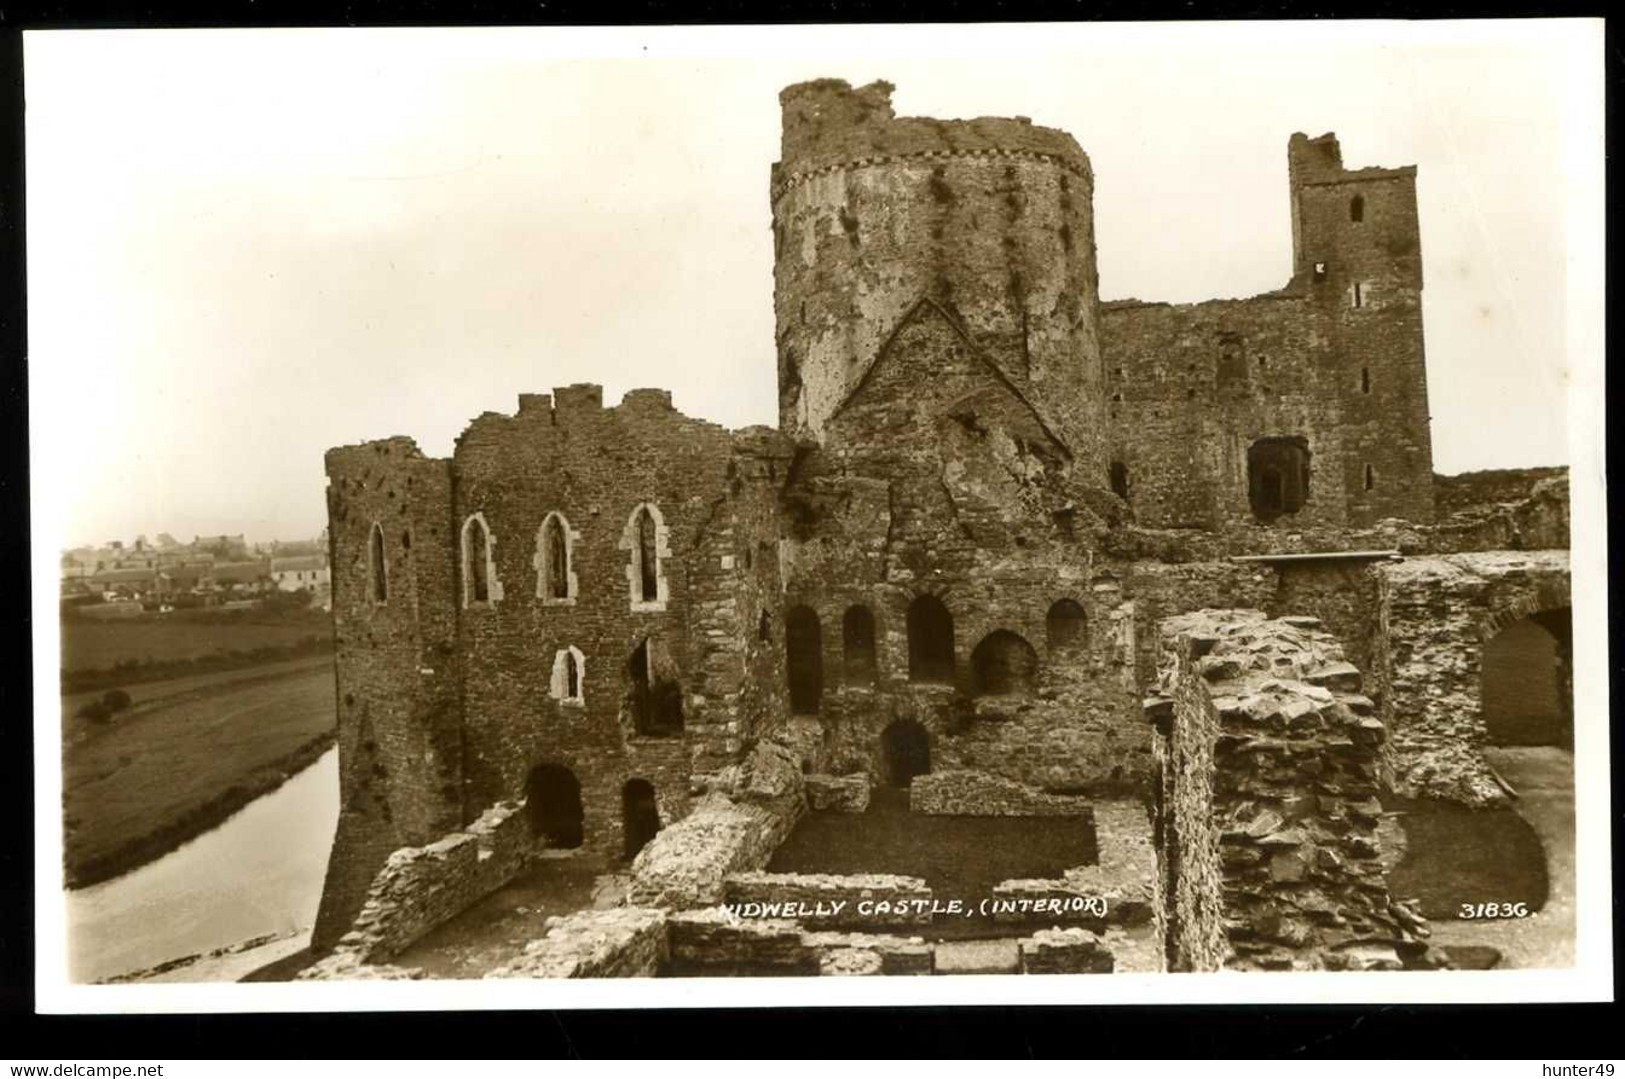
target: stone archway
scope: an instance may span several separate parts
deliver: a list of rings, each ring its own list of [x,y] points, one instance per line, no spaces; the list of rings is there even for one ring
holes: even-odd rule
[[[1559,608],[1512,620],[1483,642],[1480,666],[1480,707],[1488,746],[1552,746],[1572,750],[1573,740],[1571,608]]]
[[[571,770],[559,764],[544,763],[536,766],[528,775],[525,787],[526,796],[525,807],[533,835],[547,840],[550,847],[558,849],[575,849],[582,845],[584,814],[579,780]]]

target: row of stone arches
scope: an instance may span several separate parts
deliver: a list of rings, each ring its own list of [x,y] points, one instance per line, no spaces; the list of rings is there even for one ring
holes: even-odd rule
[[[907,609],[908,678],[911,682],[951,684],[957,680],[954,619],[943,599],[928,593],[916,597]],[[824,690],[823,634],[818,615],[810,606],[796,604],[786,613],[786,672],[792,714],[818,715]],[[1033,690],[1039,666],[1038,654],[1024,638],[1012,631],[1000,629],[987,634],[972,652],[970,685],[974,694],[1020,694]],[[842,682],[848,686],[873,686],[878,673],[874,614],[863,604],[847,607],[842,620]],[[1056,653],[1083,647],[1088,637],[1085,609],[1074,599],[1062,598],[1053,603],[1046,615],[1046,645]]]
[[[532,835],[547,842],[551,849],[577,849],[583,845],[585,816],[579,779],[568,767],[554,763],[541,763],[531,770],[525,783],[525,809]],[[621,797],[623,855],[629,861],[651,840],[661,827],[655,788],[644,778],[631,778],[622,786]]]
[[[627,552],[626,575],[630,608],[634,611],[665,611],[670,592],[664,563],[670,556],[669,532],[657,505],[645,502],[635,507],[627,520],[617,547]],[[532,562],[536,575],[536,596],[544,605],[571,606],[578,600],[580,583],[575,567],[575,549],[581,535],[560,511],[548,512],[537,532]],[[493,605],[503,598],[503,586],[497,573],[494,552],[496,538],[482,511],[466,517],[459,533],[459,561],[462,589],[462,605],[467,608]],[[387,571],[384,566],[381,528],[376,524],[369,552],[374,602],[387,600]]]

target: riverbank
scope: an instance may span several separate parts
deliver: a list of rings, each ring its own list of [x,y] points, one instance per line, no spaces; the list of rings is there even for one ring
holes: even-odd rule
[[[212,829],[309,766],[333,744],[337,730],[331,657],[318,658],[131,686],[132,705],[105,724],[76,717],[79,695],[63,698],[64,870],[67,887],[81,888],[117,877],[156,859]]]

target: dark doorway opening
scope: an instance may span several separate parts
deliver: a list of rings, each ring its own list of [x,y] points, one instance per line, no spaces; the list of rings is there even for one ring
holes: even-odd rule
[[[1038,659],[1033,647],[1017,633],[1000,629],[988,634],[974,649],[972,655],[972,692],[976,695],[1030,695],[1036,683]]]
[[[569,769],[557,764],[540,764],[531,771],[526,783],[526,809],[532,834],[546,839],[550,847],[561,849],[575,849],[583,842],[583,811],[579,781]]]
[[[934,595],[924,594],[912,601],[907,613],[907,623],[909,650],[909,677],[911,681],[951,683],[954,677],[954,632],[952,615],[942,601]]]
[[[676,737],[682,734],[684,726],[681,687],[676,678],[676,669],[660,637],[652,636],[640,642],[629,658],[626,671],[630,687],[630,703],[635,733],[649,737]]]
[[[930,745],[929,734],[921,724],[913,720],[895,720],[882,731],[881,741],[886,783],[894,787],[907,788],[914,777],[930,773]]]
[[[622,794],[624,853],[627,860],[632,860],[655,835],[661,827],[654,787],[647,781],[642,779],[631,779],[624,785]]]
[[[1484,644],[1481,656],[1480,699],[1487,740],[1493,746],[1553,746],[1573,750],[1571,609],[1563,608],[1512,622]]]
[[[786,613],[785,634],[790,704],[792,714],[815,715],[819,712],[823,685],[821,626],[817,614],[810,607],[797,605]]]

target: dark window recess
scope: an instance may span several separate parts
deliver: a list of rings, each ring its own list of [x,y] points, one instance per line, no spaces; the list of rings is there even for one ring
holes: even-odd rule
[[[581,697],[580,686],[580,674],[578,665],[573,653],[566,651],[564,658],[565,676],[565,697],[572,699],[577,699]]]
[[[470,602],[488,602],[490,597],[488,555],[488,538],[484,524],[477,518],[472,518],[465,531],[465,570],[467,586],[466,594]]]
[[[1361,284],[1358,282],[1354,282],[1352,292],[1352,306],[1355,308],[1362,308],[1364,297]]]
[[[387,598],[387,574],[385,560],[384,536],[380,525],[374,524],[371,532],[369,546],[369,563],[371,579],[371,595],[374,602],[385,602]]]
[[[1114,461],[1110,463],[1109,474],[1110,485],[1112,490],[1117,496],[1125,501],[1129,500],[1129,479],[1127,465],[1121,461]]]
[[[877,670],[875,628],[873,615],[866,606],[855,605],[848,608],[843,617],[843,679],[847,685],[868,686],[874,684]]]
[[[1053,603],[1046,616],[1046,644],[1052,649],[1060,649],[1082,645],[1086,639],[1087,625],[1085,609],[1076,601],[1066,597]]]
[[[1374,470],[1372,465],[1366,464],[1364,468],[1364,490],[1369,491],[1374,488]]]
[[[1368,367],[1362,367],[1361,372],[1361,392],[1368,395],[1371,391],[1371,379]]]
[[[908,788],[913,778],[930,772],[930,735],[918,721],[906,719],[892,721],[882,732],[881,743],[885,782],[892,787]]]
[[[817,715],[820,708],[823,684],[821,627],[816,613],[807,606],[794,606],[786,613],[785,632],[787,671],[791,712],[798,715]]]
[[[569,582],[568,552],[564,526],[557,516],[548,518],[544,534],[547,574],[547,593],[550,598],[559,599],[568,598],[569,592],[568,586]]]
[[[1359,223],[1364,221],[1365,199],[1360,195],[1355,195],[1351,200],[1349,206],[1349,218],[1351,222]]]
[[[636,530],[641,601],[653,601],[658,599],[657,540],[656,522],[647,507],[638,510]]]
[[[758,635],[759,641],[765,643],[771,641],[770,622],[770,617],[767,611],[763,610],[759,615],[758,626]]]
[[[972,651],[972,690],[975,695],[1030,695],[1035,687],[1038,665],[1037,653],[1026,640],[1016,633],[1000,629],[988,634]]]
[[[675,737],[681,735],[684,725],[681,687],[677,680],[677,671],[660,637],[650,637],[639,643],[630,656],[627,665],[630,705],[636,735],[650,737]]]
[[[578,779],[568,768],[553,764],[540,764],[530,772],[526,785],[526,811],[533,836],[545,838],[550,847],[568,849],[578,848],[583,840],[583,810]]]
[[[954,676],[954,632],[952,616],[942,601],[934,595],[924,594],[912,601],[907,613],[910,681],[952,683]]]
[[[660,830],[661,825],[654,787],[647,781],[635,778],[625,783],[622,794],[624,854],[628,861],[634,858]]]
[[[1296,513],[1309,497],[1310,457],[1307,440],[1301,436],[1262,438],[1248,448],[1248,492],[1253,514],[1261,521],[1268,522],[1280,516]]]

